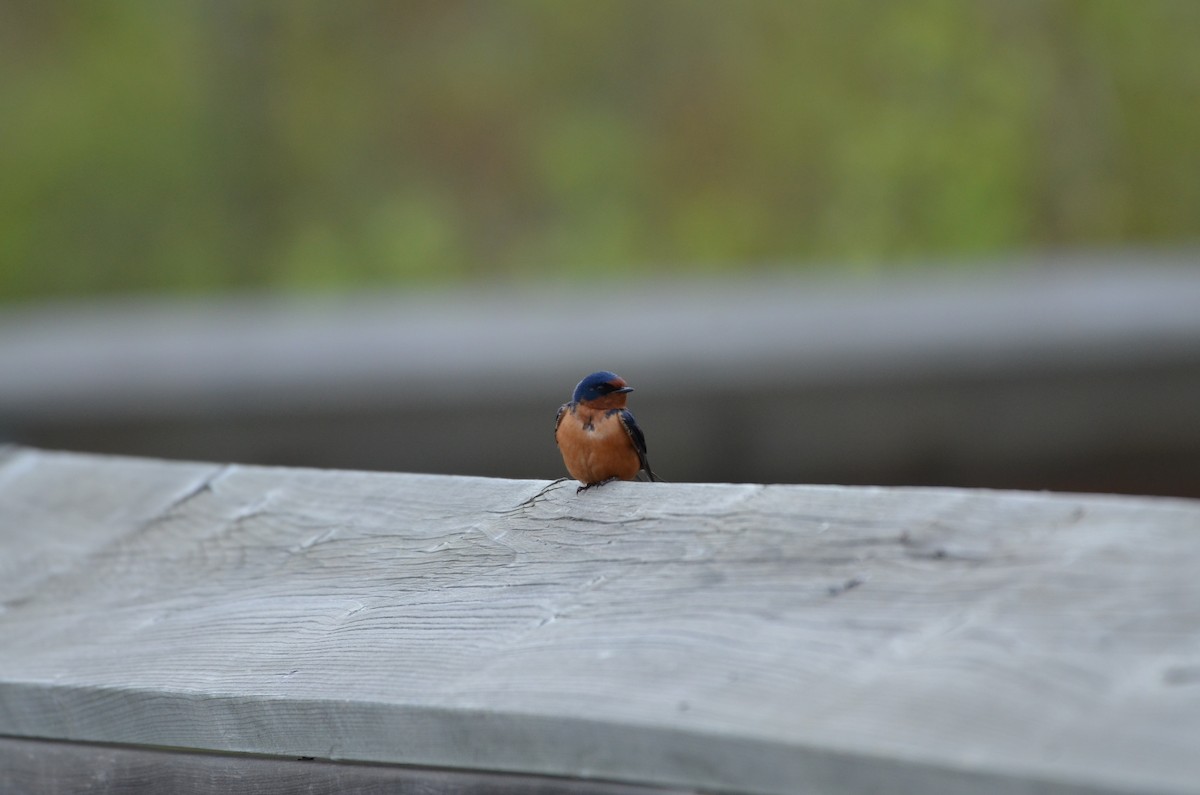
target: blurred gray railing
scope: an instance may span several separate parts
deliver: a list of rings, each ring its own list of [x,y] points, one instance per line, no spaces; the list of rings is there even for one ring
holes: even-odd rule
[[[637,388],[631,404],[647,433],[652,461],[668,480],[970,485],[1200,496],[1200,256],[1119,254],[1036,259],[977,271],[908,271],[876,281],[759,274],[741,281],[635,283],[598,274],[594,282],[568,286],[290,299],[263,297],[57,305],[0,313],[0,440],[49,447],[182,458],[513,477],[554,477],[562,471],[551,437],[554,412],[580,377],[595,369],[615,369]]]

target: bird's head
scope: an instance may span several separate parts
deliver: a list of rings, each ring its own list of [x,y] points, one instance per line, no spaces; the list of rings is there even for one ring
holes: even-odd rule
[[[587,403],[597,408],[622,408],[626,405],[626,394],[634,390],[622,378],[609,371],[599,371],[586,376],[576,387],[573,394],[573,401],[577,403]]]

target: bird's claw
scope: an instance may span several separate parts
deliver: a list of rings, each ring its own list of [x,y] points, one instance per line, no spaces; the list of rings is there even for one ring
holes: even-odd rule
[[[582,485],[577,488],[577,494],[592,488],[604,485],[620,479],[618,477],[614,476],[601,481]]]

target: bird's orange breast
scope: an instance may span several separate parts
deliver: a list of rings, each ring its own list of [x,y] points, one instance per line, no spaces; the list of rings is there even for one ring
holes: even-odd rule
[[[624,480],[633,480],[640,468],[640,459],[624,427],[616,415],[575,405],[565,413],[556,432],[556,439],[566,467],[573,478],[585,484],[597,483],[614,477]]]

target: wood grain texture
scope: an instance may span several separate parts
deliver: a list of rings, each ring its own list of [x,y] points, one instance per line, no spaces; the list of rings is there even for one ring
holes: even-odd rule
[[[1190,793],[1200,776],[1200,504],[1187,501],[951,490],[741,485],[617,483],[577,496],[574,483],[265,468],[115,459],[17,449],[0,456],[0,735],[572,776],[748,793]]]

